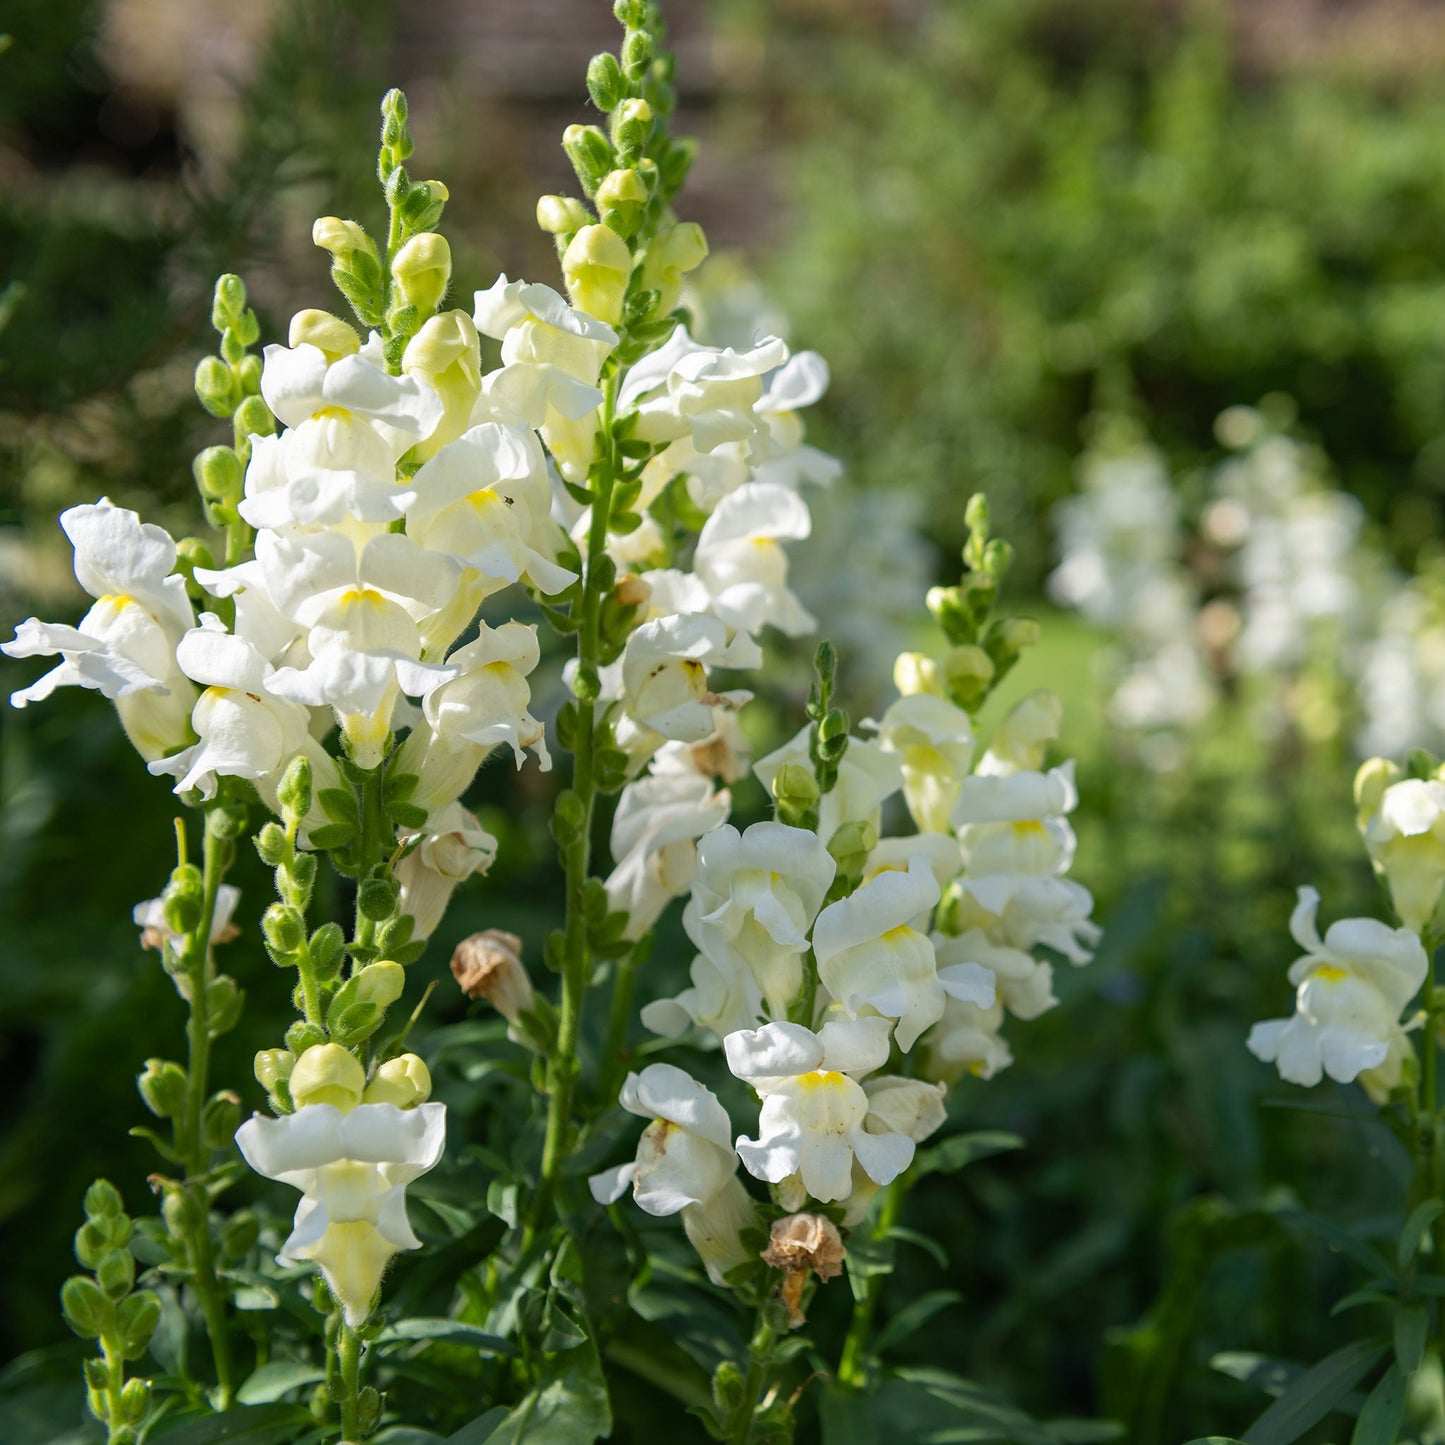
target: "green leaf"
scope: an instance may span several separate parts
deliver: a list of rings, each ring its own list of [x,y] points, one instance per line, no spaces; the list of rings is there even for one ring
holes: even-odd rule
[[[288,1361],[275,1361],[259,1368],[243,1383],[237,1392],[236,1399],[243,1406],[267,1404],[274,1402],[291,1389],[317,1383],[325,1378],[324,1372],[307,1363]]]
[[[1061,1418],[1045,1423],[1043,1427],[1047,1435],[1059,1445],[1098,1445],[1123,1438],[1124,1426],[1116,1422],[1068,1418]]]
[[[492,1440],[498,1428],[507,1419],[507,1410],[497,1406],[460,1428],[457,1432],[446,1438],[448,1445],[481,1445]]]
[[[1398,1365],[1392,1365],[1369,1395],[1361,1412],[1351,1439],[1351,1445],[1395,1445],[1403,1418],[1406,1401],[1407,1382]]]
[[[1023,1147],[1025,1141],[1015,1134],[998,1131],[980,1131],[949,1136],[933,1147],[920,1152],[915,1162],[912,1177],[916,1180],[934,1172],[950,1173],[982,1159]]]
[[[1286,1390],[1246,1431],[1243,1438],[1247,1445],[1291,1445],[1312,1426],[1326,1417],[1383,1357],[1388,1348],[1379,1341],[1355,1341],[1333,1353],[1297,1377]]]
[[[279,1404],[264,1404],[250,1407],[243,1406],[221,1413],[188,1420],[171,1429],[163,1427],[151,1432],[149,1439],[167,1445],[291,1445],[305,1428],[315,1426],[315,1420],[308,1411],[297,1405]]]
[[[590,1339],[578,1347],[553,1355],[544,1367],[542,1380],[502,1421],[493,1434],[479,1437],[475,1445],[484,1440],[490,1445],[588,1445],[612,1431],[612,1417],[600,1363],[594,1343]]]
[[[1407,1268],[1413,1259],[1426,1233],[1445,1210],[1445,1201],[1432,1199],[1424,1201],[1413,1210],[1406,1221],[1399,1241],[1397,1255],[1400,1270]]]
[[[358,818],[358,805],[355,793],[349,788],[329,787],[318,790],[317,800],[325,813],[334,820],[354,824]]]
[[[911,1301],[887,1322],[886,1326],[880,1331],[874,1344],[874,1350],[880,1354],[910,1337],[937,1313],[962,1300],[962,1294],[951,1290],[940,1290],[926,1293]]]
[[[344,845],[354,836],[355,828],[351,823],[338,822],[323,825],[310,831],[307,847],[315,851],[329,851]]]
[[[947,1270],[949,1262],[945,1249],[929,1236],[919,1231],[901,1226],[895,1226],[889,1230],[889,1238],[913,1245],[929,1255],[942,1270]]]
[[[1215,1436],[1199,1437],[1187,1443],[1187,1445],[1244,1445],[1244,1442],[1238,1440],[1233,1437]]]
[[[466,1345],[485,1353],[514,1356],[518,1353],[516,1347],[506,1339],[484,1331],[478,1326],[463,1321],[445,1318],[407,1318],[399,1321],[385,1328],[376,1339],[378,1346],[402,1342],[435,1341]]]
[[[1420,1303],[1401,1308],[1394,1317],[1393,1333],[1396,1358],[1400,1369],[1407,1377],[1420,1368],[1428,1337],[1429,1319],[1427,1307]]]
[[[1330,1313],[1332,1317],[1366,1304],[1380,1304],[1392,1306],[1397,1303],[1396,1297],[1375,1289],[1362,1289],[1350,1293],[1343,1297],[1332,1306]]]
[[[1281,1210],[1277,1216],[1283,1224],[1303,1229],[1316,1235],[1354,1259],[1372,1274],[1392,1279],[1397,1271],[1378,1250],[1329,1220],[1303,1211]]]

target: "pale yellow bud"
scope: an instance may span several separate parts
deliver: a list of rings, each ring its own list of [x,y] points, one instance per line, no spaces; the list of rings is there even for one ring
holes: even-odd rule
[[[701,227],[692,221],[676,225],[654,239],[649,246],[643,269],[643,284],[646,289],[658,290],[660,297],[658,312],[663,315],[675,307],[680,296],[683,275],[699,266],[708,254],[708,245]]]
[[[1379,811],[1384,791],[1401,778],[1401,769],[1392,761],[1378,756],[1367,760],[1361,765],[1355,776],[1353,790],[1357,813],[1357,825],[1362,831],[1371,817]]]
[[[269,1092],[274,1090],[276,1083],[289,1079],[297,1062],[296,1057],[290,1050],[281,1049],[258,1050],[254,1060],[254,1072],[257,1082]]]
[[[383,960],[367,965],[351,979],[357,989],[357,1002],[371,1003],[384,1010],[399,998],[405,987],[405,970],[400,964],[389,960]]]
[[[582,202],[573,198],[556,195],[544,195],[537,201],[536,218],[539,229],[546,233],[556,235],[577,231],[591,222],[592,217],[587,208]]]
[[[331,1104],[347,1112],[361,1101],[366,1085],[365,1071],[359,1061],[346,1049],[339,1044],[329,1043],[308,1048],[296,1061],[289,1078],[291,1096],[298,1108],[311,1104]]]
[[[622,315],[623,300],[632,271],[632,257],[626,243],[615,231],[604,225],[589,225],[578,231],[562,257],[562,269],[573,304],[586,313],[610,324],[618,322]]]
[[[408,1053],[387,1061],[377,1069],[364,1094],[364,1103],[389,1103],[404,1109],[416,1107],[426,1101],[431,1091],[431,1078],[426,1064],[418,1055]]]
[[[344,321],[330,313],[317,309],[306,309],[297,313],[290,323],[288,343],[293,348],[303,344],[311,345],[324,352],[329,364],[343,357],[355,354],[360,350],[360,340],[353,328]]]
[[[635,230],[642,211],[649,199],[648,189],[640,173],[635,168],[613,170],[603,180],[596,193],[595,200],[599,214],[606,223],[626,235],[631,235]]]
[[[425,460],[464,432],[481,389],[479,339],[475,324],[468,314],[459,310],[450,310],[429,318],[408,344],[402,358],[402,372],[424,378],[442,399],[445,408],[442,420],[429,438],[414,450],[418,460]]]
[[[982,698],[993,680],[995,669],[992,661],[984,650],[976,645],[966,644],[952,647],[944,657],[940,669],[947,692],[958,705],[966,707]]]
[[[352,254],[358,250],[377,258],[376,247],[359,223],[335,217],[323,217],[317,219],[313,226],[313,243],[330,254],[344,265],[348,263]]]
[[[925,654],[914,652],[904,652],[897,657],[893,671],[894,685],[902,696],[925,694],[941,695],[942,689],[938,676],[938,668],[936,662]]]
[[[444,237],[434,232],[425,232],[412,237],[397,254],[392,263],[392,276],[406,303],[415,307],[424,314],[434,311],[445,296],[451,277],[452,265],[449,245]]]

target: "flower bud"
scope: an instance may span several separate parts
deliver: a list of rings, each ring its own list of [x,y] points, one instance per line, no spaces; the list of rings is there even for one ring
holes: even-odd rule
[[[160,1298],[151,1291],[142,1290],[121,1301],[116,1313],[117,1332],[120,1336],[123,1351],[127,1359],[136,1359],[144,1352],[159,1323],[161,1312]],[[133,1384],[149,1384],[143,1381],[132,1381]]]
[[[82,1203],[87,1217],[94,1219],[117,1219],[124,1216],[123,1200],[118,1190],[107,1180],[97,1179],[87,1189]]]
[[[817,806],[819,799],[818,783],[811,768],[799,763],[785,763],[778,771],[773,780],[773,795],[780,807],[796,812],[805,812]]]
[[[658,313],[665,314],[673,310],[680,296],[683,275],[699,266],[708,254],[708,245],[701,227],[691,221],[677,225],[655,237],[649,245],[642,272],[642,287],[659,292]]]
[[[84,1276],[73,1276],[65,1281],[60,1293],[62,1311],[67,1325],[82,1338],[98,1338],[105,1329],[109,1318],[110,1304],[104,1292],[94,1280]]]
[[[983,649],[973,645],[960,645],[950,649],[943,659],[940,668],[948,695],[955,704],[967,711],[977,708],[987,694],[995,676],[994,664]]]
[[[612,146],[601,130],[594,126],[574,125],[564,129],[562,144],[584,189],[589,195],[593,193],[604,177],[612,168],[613,158]]]
[[[244,315],[247,304],[247,292],[241,276],[229,273],[219,277],[214,288],[211,321],[213,328],[219,332],[235,325]]]
[[[573,304],[583,311],[613,325],[621,319],[624,297],[632,272],[632,257],[626,243],[616,231],[607,225],[589,225],[578,231],[562,257],[562,269]]]
[[[391,917],[396,909],[399,888],[393,878],[383,878],[369,878],[363,881],[358,890],[357,907],[363,918],[373,922],[382,922]]]
[[[593,56],[587,68],[586,81],[588,92],[593,103],[600,111],[609,112],[617,106],[626,91],[621,68],[615,55],[605,52]]]
[[[652,35],[644,29],[632,29],[625,36],[621,52],[622,69],[630,80],[639,81],[644,77],[652,61],[655,51],[655,45]]]
[[[360,341],[354,329],[342,319],[322,310],[309,308],[296,313],[291,320],[287,343],[293,348],[303,344],[311,345],[325,353],[328,363],[356,353],[360,350]]]
[[[202,405],[211,414],[219,418],[228,418],[233,415],[241,399],[240,385],[230,366],[216,356],[207,356],[197,365],[194,380],[196,394]]]
[[[146,1060],[143,1073],[137,1079],[138,1090],[148,1109],[159,1118],[170,1118],[184,1111],[187,1087],[186,1070],[177,1063],[156,1058]]]
[[[298,1020],[288,1027],[284,1036],[286,1048],[298,1057],[312,1047],[326,1043],[326,1031],[320,1025]]]
[[[537,226],[545,233],[559,235],[576,231],[592,222],[593,217],[584,204],[575,199],[558,195],[544,195],[538,199],[536,211]]]
[[[1401,770],[1393,761],[1379,757],[1369,759],[1361,765],[1355,776],[1353,790],[1357,813],[1357,825],[1362,832],[1371,817],[1378,812],[1385,790],[1401,778]]]
[[[624,236],[630,236],[636,229],[643,210],[649,199],[648,188],[637,168],[628,168],[611,171],[598,188],[595,198],[599,214],[606,225]]]
[[[220,1091],[207,1101],[202,1111],[201,1128],[203,1142],[209,1147],[215,1149],[223,1148],[232,1141],[241,1121],[241,1101],[238,1095],[230,1091]]]
[[[334,1042],[308,1048],[297,1060],[287,1081],[292,1098],[298,1108],[311,1104],[331,1104],[347,1112],[360,1102],[366,1086],[365,1072],[360,1063],[348,1050]]]
[[[288,764],[277,790],[278,803],[288,822],[293,819],[299,822],[305,819],[310,810],[312,802],[312,771],[310,761],[304,754],[298,754]]]
[[[213,1039],[230,1031],[238,1022],[244,1002],[244,995],[234,979],[228,975],[218,975],[206,987],[205,994],[208,1032]]]
[[[620,156],[632,157],[642,150],[652,130],[653,113],[649,104],[643,99],[628,99],[620,103],[612,113],[610,130],[612,142]]]
[[[236,452],[229,446],[208,447],[198,454],[193,464],[193,474],[202,497],[210,501],[234,504],[242,497],[244,485],[244,469]]]
[[[256,1052],[253,1065],[254,1075],[258,1083],[269,1092],[273,1091],[277,1082],[289,1080],[297,1061],[296,1055],[288,1049],[269,1049]]]
[[[462,991],[471,999],[484,998],[510,1021],[514,1023],[521,1012],[532,1010],[534,999],[533,989],[521,958],[522,942],[519,937],[506,931],[493,929],[472,935],[458,945],[452,956],[451,969]]]
[[[911,696],[921,694],[941,694],[937,665],[933,659],[919,652],[905,652],[898,655],[894,665],[893,674],[894,685],[902,696]]]
[[[387,1061],[378,1068],[366,1089],[363,1098],[364,1103],[389,1103],[404,1109],[416,1107],[426,1101],[431,1091],[431,1078],[425,1062],[417,1055],[408,1053]]]
[[[392,262],[392,276],[406,305],[414,306],[423,316],[435,312],[446,293],[451,280],[452,264],[449,244],[443,236],[434,232],[423,232],[412,237],[399,251]]]
[[[105,1294],[113,1301],[119,1301],[129,1293],[134,1284],[135,1272],[135,1259],[128,1249],[117,1248],[105,1253],[96,1269],[96,1279]]]
[[[234,425],[237,436],[242,437],[253,435],[273,435],[275,431],[275,421],[264,399],[258,395],[248,395],[242,400],[235,413]]]
[[[143,1419],[150,1401],[151,1386],[149,1381],[141,1378],[128,1379],[122,1389],[120,1399],[120,1414],[124,1423],[128,1425],[137,1425]]]
[[[278,902],[270,905],[263,914],[261,919],[262,931],[267,943],[277,955],[291,955],[300,948],[305,939],[304,921],[298,909],[286,904]]]
[[[162,1217],[170,1234],[177,1239],[184,1239],[196,1229],[204,1225],[206,1217],[189,1191],[183,1187],[173,1186],[167,1189],[162,1204]]]
[[[358,223],[334,217],[321,217],[313,225],[313,244],[331,254],[337,264],[348,270],[354,270],[354,256],[359,253],[379,265],[379,258],[375,244]]]
[[[368,965],[355,974],[347,986],[355,986],[357,991],[356,1001],[371,1003],[382,1009],[387,1008],[400,997],[405,987],[405,969],[395,961],[383,960]]]

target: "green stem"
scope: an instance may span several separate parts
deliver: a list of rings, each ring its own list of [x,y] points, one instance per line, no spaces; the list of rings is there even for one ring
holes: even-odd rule
[[[186,1213],[194,1221],[184,1242],[192,1270],[192,1284],[202,1310],[216,1371],[220,1409],[231,1408],[234,1392],[224,1298],[217,1276],[209,1223],[210,1197],[203,1180],[210,1168],[210,1152],[203,1137],[202,1118],[208,1092],[211,1039],[208,988],[214,977],[210,943],[220,885],[227,865],[228,844],[207,826],[203,833],[202,904],[200,920],[184,944],[189,994],[187,1081],[184,1116],[178,1123],[178,1142],[189,1178],[186,1186],[194,1207]]]
[[[837,1373],[837,1384],[849,1389],[860,1390],[866,1387],[873,1322],[881,1297],[885,1276],[878,1274],[867,1278],[862,1296],[856,1300]],[[887,1189],[872,1234],[875,1241],[886,1238],[898,1221],[907,1192],[906,1176],[900,1176]]]
[[[1425,985],[1425,996],[1428,1001],[1423,1043],[1422,1092],[1422,1122],[1428,1131],[1424,1160],[1417,1159],[1417,1180],[1422,1176],[1426,1189],[1424,1198],[1445,1200],[1445,1152],[1442,1147],[1438,1094],[1438,1043],[1436,1037],[1436,1026],[1439,1015],[1439,1003],[1436,992],[1436,953],[1440,943],[1439,935],[1430,930],[1425,940],[1429,963],[1429,972]],[[1435,1268],[1440,1269],[1445,1259],[1445,1227],[1438,1219],[1430,1228]]]
[[[765,1298],[759,1307],[754,1332],[749,1345],[749,1366],[740,1403],[729,1425],[728,1439],[731,1445],[749,1445],[759,1404],[763,1397],[771,1374],[773,1352],[778,1341],[777,1333],[768,1322],[768,1303]]]
[[[596,722],[595,702],[583,699],[578,703],[572,790],[581,804],[581,821],[563,851],[566,905],[562,990],[557,1042],[547,1065],[548,1108],[540,1176],[524,1232],[524,1248],[530,1245],[550,1214],[568,1145],[575,1085],[579,1069],[577,1049],[589,972],[584,896],[590,869],[590,850],[597,792],[594,765]],[[605,384],[601,428],[608,445],[596,471],[582,591],[578,647],[579,675],[594,674],[600,662],[600,631],[601,591],[593,580],[605,555],[612,493],[618,469],[612,430],[618,384],[614,375]]]
[[[362,1437],[359,1407],[359,1378],[361,1343],[358,1333],[343,1321],[338,1334],[337,1353],[342,1387],[340,1403],[342,1422],[342,1437],[344,1442],[359,1442]]]
[[[598,1092],[604,1108],[617,1094],[628,1063],[627,1041],[637,972],[643,958],[642,947],[640,943],[617,961],[609,1018],[608,1028]]]

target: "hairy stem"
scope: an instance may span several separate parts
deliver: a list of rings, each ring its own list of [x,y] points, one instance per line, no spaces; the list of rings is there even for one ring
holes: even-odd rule
[[[763,1399],[772,1370],[772,1356],[779,1338],[768,1319],[768,1303],[766,1299],[759,1306],[754,1332],[749,1345],[749,1365],[739,1405],[729,1425],[728,1439],[731,1445],[749,1445],[759,1405]]]
[[[864,1388],[867,1379],[873,1321],[880,1301],[885,1276],[880,1274],[867,1277],[862,1296],[856,1300],[837,1373],[837,1382],[846,1388],[857,1390]],[[884,1239],[897,1223],[907,1193],[906,1176],[901,1176],[886,1188],[883,1202],[872,1231],[874,1240]]]

